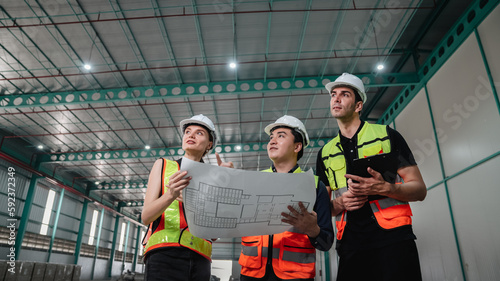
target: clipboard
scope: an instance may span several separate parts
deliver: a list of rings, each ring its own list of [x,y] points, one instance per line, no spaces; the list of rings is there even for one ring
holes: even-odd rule
[[[391,183],[395,182],[397,175],[398,162],[393,153],[385,153],[383,154],[379,154],[363,158],[354,159],[348,173],[351,174],[363,177],[373,177],[368,173],[367,168],[370,167],[381,174],[385,180]]]

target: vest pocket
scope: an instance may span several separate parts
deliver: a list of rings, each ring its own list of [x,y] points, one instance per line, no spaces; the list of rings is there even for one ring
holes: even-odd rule
[[[261,236],[251,236],[247,237],[242,237],[242,252],[239,259],[239,265],[250,268],[259,268],[262,266],[263,252],[263,242]],[[267,252],[266,254],[265,254],[267,259]]]
[[[381,143],[375,143],[375,144],[368,147],[364,147],[362,150],[362,157],[366,157],[378,154],[384,153]]]
[[[391,199],[387,199],[376,200],[371,204],[375,204],[379,214],[385,219],[389,220],[392,219],[399,217],[406,216],[411,217],[412,215],[411,208],[410,208],[408,203],[403,203],[395,205],[389,206],[381,206],[380,201],[383,200],[392,200]]]
[[[334,183],[332,186],[332,184],[329,186],[333,189],[331,190],[336,190],[347,186],[347,181],[345,177],[344,176],[346,173],[346,165],[345,161],[343,157],[336,157],[336,158],[330,160],[330,166],[333,173],[330,173],[329,178],[330,183]],[[331,179],[330,177],[331,174]]]
[[[307,236],[302,234],[296,234],[292,237],[284,237],[282,240],[282,244],[280,248],[280,255],[279,264],[282,271],[287,272],[311,272],[314,270],[314,266],[316,258],[315,248],[311,245],[309,240]]]

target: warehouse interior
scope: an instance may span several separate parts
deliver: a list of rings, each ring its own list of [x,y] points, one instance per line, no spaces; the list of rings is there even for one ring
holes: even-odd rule
[[[411,203],[423,280],[500,280],[500,224],[495,214],[500,212],[498,183],[495,176],[500,166],[500,56],[500,8],[496,0],[376,0],[278,0],[274,1],[248,0],[135,1],[129,0],[88,1],[70,0],[7,0],[0,3],[0,182],[0,261],[0,280],[57,280],[42,278],[51,274],[65,276],[62,280],[115,280],[128,270],[140,276],[144,271],[142,238],[147,228],[140,219],[150,169],[157,158],[179,159],[183,154],[179,121],[201,113],[214,121],[220,142],[215,149],[224,161],[232,161],[236,169],[259,171],[271,167],[266,148],[268,138],[263,128],[285,114],[299,118],[305,125],[311,141],[299,163],[303,170],[315,169],[318,150],[338,134],[338,126],[328,107],[330,98],[324,86],[346,72],[360,76],[367,89],[367,99],[360,117],[367,122],[390,125],[402,134],[412,150],[428,190],[425,201]],[[218,239],[213,243],[212,274],[221,280],[239,280],[240,237]],[[328,252],[317,252],[317,280],[335,280],[338,256],[333,248]],[[218,165],[212,152],[204,158],[205,164]],[[9,277],[10,262],[15,261],[16,277]]]

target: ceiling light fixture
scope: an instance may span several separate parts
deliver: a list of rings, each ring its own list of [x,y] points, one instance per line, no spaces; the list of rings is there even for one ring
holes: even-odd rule
[[[95,185],[99,185],[100,182],[99,181],[95,181]]]
[[[87,64],[84,64],[84,68],[87,70],[90,70],[92,68],[91,65]]]
[[[236,67],[237,66],[235,62],[231,62],[229,65],[230,68],[235,69]]]
[[[375,26],[372,21],[373,34],[375,35],[375,41],[377,52],[377,54],[379,62],[377,64],[376,69],[379,71],[383,70],[385,67],[384,62],[381,60],[380,55],[378,43],[376,29],[375,31]]]
[[[41,150],[45,147],[42,145],[38,145],[37,148]]]
[[[241,150],[241,146],[237,145],[235,148],[236,151],[240,151]]]
[[[149,150],[151,148],[148,144],[147,146],[146,144],[145,149]]]

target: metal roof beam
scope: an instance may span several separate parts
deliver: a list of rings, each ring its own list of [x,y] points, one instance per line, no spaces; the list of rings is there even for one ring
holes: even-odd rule
[[[50,153],[41,155],[40,160],[43,163],[88,161],[97,160],[119,160],[126,159],[149,158],[165,157],[169,156],[174,157],[179,157],[184,155],[184,152],[181,147],[167,147],[163,148],[139,149],[117,150],[87,151],[83,151],[62,153]],[[216,152],[221,152],[225,154],[230,153],[235,153],[258,152],[267,151],[267,146],[268,142],[258,142],[256,143],[248,143],[221,145],[216,147]],[[313,148],[322,146],[328,142],[331,138],[321,138],[317,139],[311,140],[309,147]]]
[[[136,181],[118,182],[114,181],[106,182],[101,182],[98,184],[93,186],[90,190],[99,191],[120,190],[128,189],[131,190],[145,189],[147,186],[148,180],[134,180]]]
[[[333,25],[333,31],[330,37],[327,47],[329,51],[326,55],[327,59],[325,59],[322,63],[321,70],[319,74],[320,78],[321,76],[322,78],[325,73],[328,64],[330,60],[330,58],[335,49],[334,48],[339,34],[342,26],[343,26],[344,19],[346,12],[345,10],[341,10],[343,11],[339,11],[334,24]],[[341,6],[341,8],[345,8],[349,5],[351,1],[349,0],[343,0]]]
[[[106,67],[110,70],[117,69],[118,67],[114,59],[108,49],[104,43],[101,39],[93,23],[91,23],[89,28],[83,23],[81,26],[92,42],[93,46],[95,46],[97,50],[104,62],[106,62]],[[89,20],[85,13],[81,4],[79,0],[76,0],[76,5],[72,5],[69,1],[71,0],[65,0],[75,16],[79,17],[74,8],[77,8],[84,12],[85,18],[87,20]],[[113,77],[117,83],[120,87],[124,82],[128,86],[125,78],[121,72],[118,72],[120,79],[113,73]],[[93,39],[91,35],[92,31],[95,34]]]
[[[144,57],[140,47],[127,21],[119,21],[120,26],[126,38],[131,50],[135,57],[138,64],[142,67],[148,67],[147,63]],[[125,19],[124,13],[120,11],[122,10],[118,1],[114,2],[108,0],[109,4],[115,13],[118,19],[118,15]],[[142,72],[148,84],[155,85],[154,78],[150,70],[144,70]],[[118,8],[116,10],[113,4],[115,4]]]
[[[419,31],[412,40],[406,49],[413,50],[412,52],[408,52],[403,55],[397,62],[394,68],[393,67],[393,72],[399,72],[404,66],[412,56],[415,64],[415,68],[418,69],[419,67],[418,59],[416,57],[415,51],[418,45],[422,39],[428,32],[432,27],[441,14],[447,4],[451,0],[444,0],[437,3],[436,9],[433,9],[430,15],[426,18],[424,26],[419,29]],[[377,93],[373,98],[371,103],[365,107],[364,107],[361,118],[366,121],[369,118],[367,118],[375,107],[375,106],[382,97],[387,90],[387,87]]]
[[[194,12],[186,12],[187,5],[180,6],[164,7],[160,9],[166,9],[170,8],[174,10],[174,12],[168,12],[162,15],[140,16],[134,16],[119,18],[99,17],[93,20],[77,21],[70,20],[45,23],[12,24],[1,28],[7,28],[12,29],[29,27],[50,26],[57,26],[99,22],[101,23],[119,21],[138,21],[159,18],[195,17],[212,16],[235,14],[248,14],[277,13],[301,13],[307,11],[304,9],[275,9],[269,8],[271,9],[250,10],[234,11],[230,10],[226,11],[217,11],[217,9],[214,11],[198,13],[196,9]],[[311,12],[326,13],[341,11],[362,11],[395,10],[415,10],[434,9],[436,6],[435,2],[434,4],[423,7],[401,6],[392,6],[388,5],[383,7],[371,8],[354,7],[348,8],[318,8],[310,9]],[[67,15],[56,15],[52,16],[47,15],[39,17],[19,17],[18,19],[35,19],[63,17]],[[101,11],[97,12],[81,14],[84,15],[103,15],[116,13],[114,11]],[[120,10],[121,13],[128,12],[132,12],[144,10],[150,10],[150,8],[145,8],[143,9],[134,9]],[[220,5],[221,1],[213,1],[213,4],[196,4],[197,7],[207,6],[208,5]],[[5,20],[5,18],[0,18],[0,20]]]
[[[356,65],[359,59],[359,55],[363,53],[364,49],[366,48],[368,44],[371,40],[371,36],[374,32],[370,34],[370,27],[374,28],[373,27],[373,22],[374,18],[378,19],[380,16],[380,12],[377,8],[382,4],[382,0],[378,0],[374,7],[375,7],[370,16],[362,32],[360,37],[359,42],[354,42],[358,44],[355,46],[356,51],[354,53],[353,59],[349,61],[348,65],[346,68],[346,72],[353,73]]]
[[[118,202],[118,206],[122,208],[125,207],[140,207],[144,206],[144,201],[136,200],[133,200],[129,201],[120,201]]]
[[[264,67],[264,76],[263,78],[265,82],[267,78],[267,73],[268,65],[267,61],[269,54],[269,48],[270,36],[271,28],[272,16],[272,12],[271,12],[273,4],[273,0],[271,0],[269,4],[270,11],[268,15],[268,22],[266,40],[266,46],[265,59],[266,61]]]
[[[146,87],[133,87],[125,89],[118,88],[110,89],[76,91],[56,92],[44,94],[26,94],[18,95],[0,96],[0,108],[39,107],[57,105],[85,104],[127,101],[154,100],[172,98],[182,98],[200,96],[209,96],[229,94],[241,94],[270,93],[294,90],[303,90],[307,91],[316,90],[324,90],[324,84],[334,80],[339,76],[326,76],[322,78],[318,77],[298,77],[294,79],[289,78],[261,80],[252,80],[233,82],[217,82],[175,85],[169,85]],[[386,73],[377,75],[369,74],[358,74],[359,77],[363,79],[367,88],[374,87],[409,86],[419,84],[417,73]]]
[[[296,74],[303,45],[306,32],[310,13],[310,10],[312,6],[312,1],[310,0],[307,3],[307,9],[304,14],[303,22],[300,36],[298,49],[296,57],[297,60],[295,61],[294,66],[292,72],[292,79],[295,79]]]
[[[171,42],[170,38],[167,31],[166,25],[163,19],[157,18],[157,22],[161,33],[162,35],[162,39],[163,41],[172,66],[177,66],[177,62],[176,58]],[[151,2],[155,16],[161,16],[162,14],[161,9],[159,5],[157,0],[151,0]],[[174,68],[174,72],[177,80],[179,84],[183,83],[183,81],[180,72],[178,68]]]
[[[200,24],[199,17],[195,14],[194,19],[197,32],[198,40],[198,42],[200,47],[200,51],[202,58],[203,64],[207,64],[206,56],[206,52],[204,46],[204,42]],[[205,66],[204,69],[207,83],[210,82],[210,76],[208,68],[208,66]],[[196,2],[197,1],[193,0],[191,2],[193,11],[194,12],[192,13],[197,14],[197,7]]]

